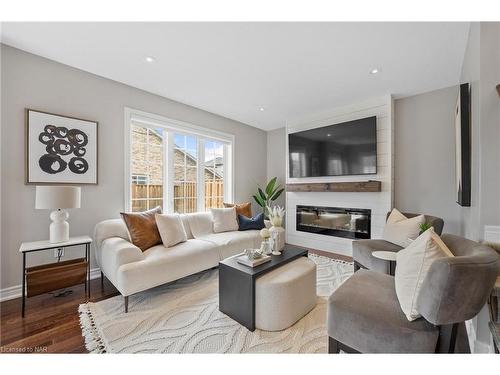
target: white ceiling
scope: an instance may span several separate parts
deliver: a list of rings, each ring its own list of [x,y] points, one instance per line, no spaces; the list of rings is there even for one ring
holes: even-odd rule
[[[470,23],[2,23],[2,41],[6,44],[181,102],[267,130],[284,126],[286,121],[292,121],[339,106],[387,94],[400,97],[458,84]],[[156,62],[146,63],[145,56],[153,56]],[[373,68],[380,68],[380,73],[373,75],[368,73]]]

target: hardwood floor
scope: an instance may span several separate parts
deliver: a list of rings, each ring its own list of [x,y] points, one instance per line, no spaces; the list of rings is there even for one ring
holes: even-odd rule
[[[87,353],[79,324],[78,305],[85,302],[85,294],[84,285],[68,288],[74,292],[62,297],[55,297],[49,293],[26,299],[26,311],[25,318],[21,319],[21,299],[19,298],[0,303],[0,353]],[[95,302],[119,294],[109,281],[105,280],[103,289],[101,290],[100,279],[93,279],[91,283],[91,301]]]
[[[21,299],[19,298],[0,303],[0,353],[87,353],[79,324],[78,305],[85,302],[84,284],[70,288],[74,293],[61,297],[55,297],[49,293],[26,299],[26,314],[24,319],[21,318]],[[93,279],[91,283],[91,301],[96,302],[117,295],[117,291],[107,279],[104,283],[104,287],[101,291],[100,279]],[[309,251],[316,254],[347,261],[353,261],[348,257],[311,249]]]

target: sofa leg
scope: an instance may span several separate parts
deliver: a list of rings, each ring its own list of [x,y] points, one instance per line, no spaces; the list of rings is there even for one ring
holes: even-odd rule
[[[102,271],[100,273],[101,279],[100,284],[101,282],[101,291],[105,290],[104,289],[104,275]]]
[[[328,340],[328,353],[331,354],[336,354],[340,353],[340,349],[338,343],[339,342],[331,337],[329,337]]]
[[[129,296],[124,296],[124,307],[125,313],[128,313],[128,308]]]

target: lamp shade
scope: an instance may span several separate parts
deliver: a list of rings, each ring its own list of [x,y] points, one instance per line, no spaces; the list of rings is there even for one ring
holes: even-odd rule
[[[81,192],[81,188],[72,186],[36,186],[36,194],[35,209],[57,209],[80,208]]]

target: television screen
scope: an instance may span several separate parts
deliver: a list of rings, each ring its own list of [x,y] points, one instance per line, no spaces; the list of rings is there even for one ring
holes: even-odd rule
[[[376,116],[366,118],[288,134],[289,152],[289,177],[294,178],[330,176],[377,174],[377,150],[376,127]]]

